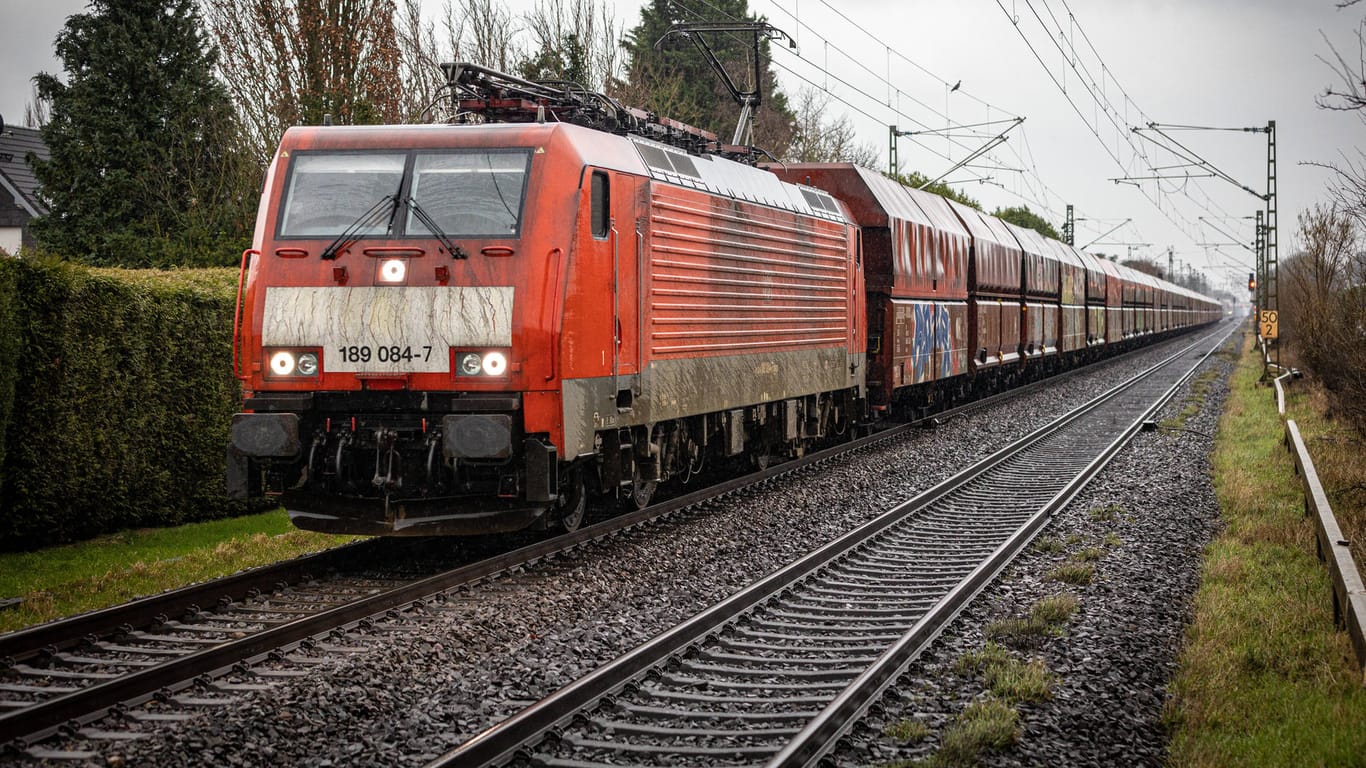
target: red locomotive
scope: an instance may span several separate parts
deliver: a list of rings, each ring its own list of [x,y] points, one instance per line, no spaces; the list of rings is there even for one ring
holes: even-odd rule
[[[252,249],[244,255],[234,362],[245,389],[245,411],[232,421],[228,489],[239,497],[277,492],[298,527],[337,532],[429,535],[504,531],[542,525],[572,530],[582,522],[587,495],[614,495],[633,507],[648,504],[657,482],[687,478],[709,462],[799,455],[814,441],[848,431],[887,411],[908,411],[963,393],[1083,362],[1103,350],[1218,318],[1216,304],[944,200],[848,165],[756,167],[706,133],[627,109],[602,96],[519,80],[468,64],[447,69],[461,110],[480,119],[460,125],[294,128],[287,132],[268,172]]]

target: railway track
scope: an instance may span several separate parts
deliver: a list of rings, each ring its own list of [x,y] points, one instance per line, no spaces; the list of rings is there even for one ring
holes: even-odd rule
[[[91,759],[97,752],[44,746],[55,737],[98,743],[117,743],[137,738],[141,727],[188,718],[184,710],[224,704],[239,693],[262,689],[278,679],[298,676],[320,656],[363,651],[345,640],[350,629],[383,624],[442,602],[446,593],[668,516],[689,513],[703,502],[891,439],[918,424],[895,428],[590,526],[580,531],[488,557],[468,565],[419,578],[358,578],[346,575],[347,566],[367,557],[366,551],[394,543],[372,541],[260,569],[0,637],[0,746],[29,757]],[[978,401],[933,416],[940,420],[987,406],[1060,379],[1055,378]],[[313,576],[336,570],[342,575],[316,581]]]
[[[390,540],[372,540],[0,636],[0,750],[39,759],[93,759],[97,751],[47,746],[45,742],[58,739],[115,744],[139,738],[140,730],[151,724],[189,718],[183,711],[229,703],[234,695],[267,687],[275,680],[301,674],[284,666],[307,667],[314,653],[352,653],[344,641],[347,631],[395,619],[401,611],[420,609],[442,601],[446,593],[672,515],[686,514],[703,502],[889,440],[915,425],[904,425],[593,525],[574,533],[541,541],[422,578],[354,578],[355,562],[373,558],[371,550],[407,544]],[[314,580],[335,569],[342,574]]]
[[[806,766],[815,764],[950,621],[1108,461],[1227,337],[1225,329],[1200,340],[1154,369],[1123,384],[854,531],[773,574],[473,738],[428,766],[432,768],[512,764],[582,768],[624,765],[731,765]]]

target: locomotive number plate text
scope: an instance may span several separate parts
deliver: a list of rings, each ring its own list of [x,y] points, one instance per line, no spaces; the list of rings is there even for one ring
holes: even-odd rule
[[[426,363],[431,360],[434,347],[428,344],[420,347],[391,345],[379,345],[374,347],[367,345],[348,345],[338,347],[336,352],[343,363],[369,363],[373,361],[380,363]]]

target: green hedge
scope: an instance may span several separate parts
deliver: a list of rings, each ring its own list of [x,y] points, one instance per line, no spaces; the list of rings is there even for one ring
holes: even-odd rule
[[[239,402],[239,389],[231,374],[231,334],[236,270],[135,271],[87,268],[42,259],[4,260],[0,268],[0,423],[5,438],[0,447],[0,549],[29,549],[134,527],[171,525],[247,512],[245,505],[226,500],[223,482],[228,423]]]
[[[18,300],[18,280],[21,268],[20,263],[13,259],[0,255],[0,468],[4,468],[6,454],[4,437],[7,433],[14,404],[15,387],[19,377],[19,360],[22,330],[20,325],[22,309]]]

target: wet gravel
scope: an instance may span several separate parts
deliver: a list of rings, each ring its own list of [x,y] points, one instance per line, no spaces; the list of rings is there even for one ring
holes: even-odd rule
[[[1158,355],[1156,349],[991,408],[719,502],[685,519],[656,524],[648,535],[627,535],[455,594],[446,602],[351,634],[339,642],[364,652],[313,655],[306,676],[280,681],[266,691],[236,693],[232,704],[204,709],[193,719],[127,744],[101,745],[99,764],[158,766],[202,765],[417,766],[616,656],[1026,433],[1118,380],[1144,370]],[[1111,532],[1121,541],[1107,548],[1092,585],[1076,589],[1082,605],[1065,634],[1032,649],[1059,678],[1051,700],[1021,707],[1023,736],[1017,746],[992,758],[1002,765],[1109,763],[1159,761],[1165,741],[1157,718],[1198,566],[1196,555],[1212,528],[1214,509],[1207,468],[1208,439],[1187,432],[1145,434],[1044,535],[1079,538],[1067,547],[1090,546]],[[849,737],[838,762],[863,765],[933,752],[940,730],[982,689],[979,683],[946,670],[960,651],[982,644],[982,626],[997,616],[1020,613],[1039,596],[1060,590],[1043,575],[1067,554],[1030,551],[999,586],[992,587],[900,681],[883,714]],[[929,740],[902,746],[881,735],[882,722],[912,716],[932,727]],[[1223,383],[1211,387],[1207,406],[1186,426],[1212,434]],[[1093,521],[1088,509],[1113,502],[1127,510],[1114,522]],[[78,739],[58,746],[91,747]]]
[[[1198,402],[1199,410],[1184,421],[1181,429],[1141,433],[1082,494],[1054,519],[1035,542],[886,693],[877,712],[845,739],[836,761],[841,765],[875,765],[930,756],[943,746],[943,737],[973,701],[1010,698],[988,692],[981,674],[955,662],[986,647],[988,628],[1026,616],[1040,599],[1069,593],[1079,598],[1079,608],[1057,636],[994,633],[990,639],[1022,662],[1041,661],[1052,679],[1047,699],[1013,704],[1019,715],[1018,741],[1008,749],[981,751],[970,764],[989,766],[1164,766],[1169,733],[1162,721],[1167,684],[1173,674],[1199,576],[1200,552],[1218,530],[1219,519],[1208,456],[1225,398],[1232,364],[1216,355],[1201,372],[1213,372],[1201,395],[1192,395],[1189,387],[1164,408],[1158,419],[1171,419]],[[1095,576],[1088,585],[1058,581],[1058,566],[1094,558]],[[909,743],[885,734],[888,727],[911,720],[927,726],[925,738]]]

